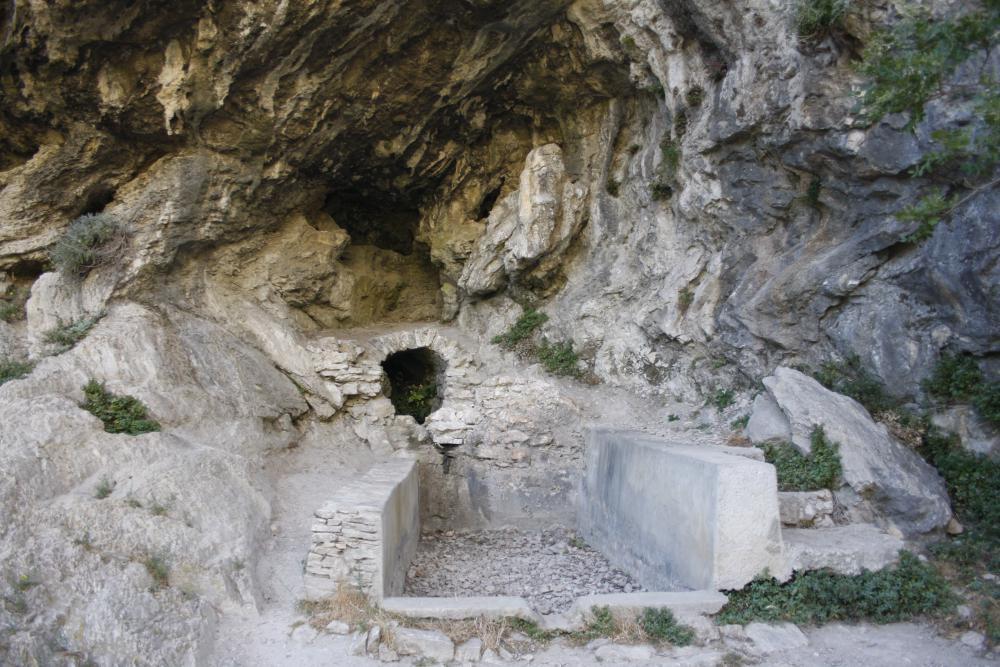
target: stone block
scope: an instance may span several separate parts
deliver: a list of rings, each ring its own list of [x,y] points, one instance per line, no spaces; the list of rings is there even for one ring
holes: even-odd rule
[[[681,585],[696,589],[721,589],[740,588],[766,569],[776,573],[784,564],[774,466],[748,458],[733,456],[711,448],[675,444],[641,434],[607,429],[592,429],[588,437],[578,519],[580,531],[588,542],[608,556],[612,563],[636,577],[647,590],[669,590]]]

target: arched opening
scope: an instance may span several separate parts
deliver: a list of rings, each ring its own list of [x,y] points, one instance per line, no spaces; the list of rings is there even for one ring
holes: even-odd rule
[[[417,422],[422,424],[428,415],[440,407],[445,366],[444,360],[430,348],[423,347],[396,352],[390,355],[381,363],[388,381],[385,391],[398,413],[412,416]]]

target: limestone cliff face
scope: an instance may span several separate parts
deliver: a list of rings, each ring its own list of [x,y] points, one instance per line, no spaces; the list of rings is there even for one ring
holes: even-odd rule
[[[232,274],[242,290],[272,300],[306,328],[455,316],[463,305],[507,293],[548,303],[555,323],[593,356],[598,376],[611,382],[683,389],[675,371],[691,357],[722,356],[757,378],[780,360],[812,361],[855,354],[901,394],[910,394],[944,345],[983,354],[996,352],[996,191],[971,202],[919,248],[899,243],[907,227],[892,216],[923,184],[906,173],[928,146],[928,132],[962,115],[941,103],[913,135],[893,119],[865,128],[853,114],[851,52],[832,41],[803,47],[790,25],[790,9],[691,2],[357,2],[334,3],[8,3],[4,16],[0,268],[43,267],[46,248],[82,212],[105,209],[127,221],[137,232],[130,261],[113,280],[116,294],[151,294],[211,275]],[[885,16],[885,7],[859,10],[849,24],[860,40]],[[668,179],[672,197],[652,196]],[[662,155],[666,139],[680,158]]]
[[[967,201],[922,245],[901,242],[912,226],[893,215],[926,185],[908,173],[930,147],[930,131],[966,122],[968,102],[937,100],[912,134],[896,116],[867,126],[856,115],[854,47],[892,15],[888,3],[867,3],[848,17],[849,39],[803,44],[792,26],[792,8],[781,3],[678,0],[230,0],[163,2],[156,0],[7,0],[0,14],[0,296],[27,300],[26,321],[0,322],[0,355],[40,361],[32,375],[0,387],[0,508],[19,508],[0,529],[8,576],[28,571],[38,546],[46,580],[63,582],[43,617],[7,620],[15,630],[0,652],[45,663],[55,637],[88,655],[136,654],[136,664],[192,664],[205,658],[215,615],[257,605],[261,582],[249,566],[270,514],[267,485],[251,462],[296,442],[361,442],[362,456],[387,456],[404,441],[430,446],[476,445],[467,463],[480,485],[448,489],[454,498],[505,516],[528,501],[497,491],[514,476],[533,494],[551,478],[555,507],[570,504],[586,399],[532,371],[522,373],[487,343],[531,303],[549,314],[546,331],[573,342],[599,381],[635,395],[700,403],[717,387],[747,388],[780,364],[814,364],[855,355],[899,396],[913,398],[943,348],[996,356],[1000,310],[1000,193],[991,189]],[[457,354],[444,407],[422,427],[395,419],[379,384],[379,334],[422,322],[449,323],[448,345],[474,351],[475,363]],[[54,272],[47,253],[75,218],[102,210],[132,230],[126,251],[82,280]],[[91,376],[143,399],[168,428],[131,449],[75,406]],[[53,358],[44,335],[56,325],[103,312],[107,317],[81,346]],[[161,553],[183,573],[168,593],[151,594],[142,561]],[[145,505],[175,494],[170,532],[123,502],[133,494]],[[90,503],[91,489],[104,475],[122,481],[116,508]],[[115,614],[122,604],[137,610],[126,619]],[[168,620],[142,635],[158,614]]]

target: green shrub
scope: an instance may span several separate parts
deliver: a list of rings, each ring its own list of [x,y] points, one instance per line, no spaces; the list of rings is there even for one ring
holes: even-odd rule
[[[44,341],[51,345],[60,353],[69,350],[85,337],[96,324],[102,316],[101,314],[81,319],[67,324],[60,323],[60,325],[44,333]]]
[[[899,402],[886,393],[880,381],[863,367],[860,358],[854,354],[842,363],[827,363],[822,365],[820,370],[813,374],[814,378],[830,390],[849,396],[863,405],[871,414],[897,409]]]
[[[83,277],[93,269],[116,260],[120,255],[128,240],[129,233],[125,226],[109,213],[84,214],[72,222],[67,230],[50,251],[50,259],[57,269],[66,275]]]
[[[790,443],[765,443],[763,447],[765,460],[775,466],[779,489],[783,491],[809,491],[823,489],[836,489],[842,470],[837,444],[828,442],[821,427],[815,427],[811,435],[811,452],[808,456],[804,455]]]
[[[661,609],[645,608],[638,620],[642,628],[649,637],[657,640],[666,641],[677,646],[687,646],[693,642],[695,635],[693,629],[688,626],[678,623],[670,609]]]
[[[981,416],[995,426],[1000,426],[1000,382],[987,382],[974,358],[967,355],[945,354],[940,359],[933,370],[931,375],[922,385],[931,395],[948,403],[961,402],[971,402]]]
[[[986,456],[966,451],[959,445],[956,437],[944,434],[932,428],[925,436],[920,452],[929,462],[937,468],[946,482],[955,512],[962,521],[978,525],[1000,539],[1000,464]]]
[[[818,39],[834,33],[843,30],[843,21],[849,5],[849,0],[799,0],[796,7],[795,24],[799,36],[805,39]]]
[[[967,60],[975,51],[995,44],[1000,6],[993,2],[983,10],[943,19],[936,19],[923,10],[904,18],[888,29],[875,34],[865,48],[859,70],[869,81],[862,93],[862,102],[869,119],[874,122],[891,113],[910,113],[910,128],[923,118],[925,104],[940,92],[945,82],[958,65]]]
[[[562,341],[551,344],[544,341],[537,351],[539,359],[547,371],[555,375],[566,376],[574,376],[579,375],[578,363],[580,356],[573,350],[572,343],[567,341]]]
[[[29,374],[33,368],[33,364],[8,358],[0,358],[0,385],[12,380],[18,379]]]
[[[720,412],[724,411],[725,409],[733,404],[735,400],[734,393],[731,389],[722,389],[720,388],[715,391],[710,401],[716,408]]]
[[[499,345],[505,349],[512,350],[519,343],[528,338],[543,324],[549,319],[547,315],[532,308],[527,308],[518,320],[505,332],[496,336],[492,339],[492,343]]]
[[[160,430],[160,425],[155,421],[148,418],[146,406],[136,398],[129,396],[119,396],[107,391],[103,385],[92,379],[83,389],[85,397],[85,402],[81,407],[101,419],[107,432],[112,433],[126,433],[132,435],[136,435]]]
[[[868,621],[878,623],[898,622],[925,615],[937,615],[954,608],[955,600],[948,584],[932,564],[922,562],[910,552],[901,552],[898,566],[875,572],[865,571],[857,575],[843,575],[824,570],[802,573],[783,585],[772,578],[758,578],[741,590],[729,592],[729,600],[716,617],[718,624],[744,624],[755,621],[773,622],[786,621],[802,624],[819,624],[831,621]]]

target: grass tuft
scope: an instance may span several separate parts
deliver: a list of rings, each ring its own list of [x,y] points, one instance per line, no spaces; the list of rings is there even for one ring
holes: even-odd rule
[[[522,341],[527,339],[540,327],[549,319],[547,315],[532,308],[527,308],[518,320],[505,332],[494,337],[492,342],[508,350],[512,350]]]
[[[29,374],[33,368],[33,364],[8,358],[0,358],[0,386],[7,382],[21,378]]]
[[[59,271],[69,276],[84,277],[92,270],[100,266],[112,263],[120,257],[129,237],[128,229],[115,217],[108,213],[100,213],[82,215],[71,223],[67,230],[50,251],[50,259]]]
[[[678,623],[670,609],[661,609],[645,608],[640,617],[639,623],[646,634],[653,639],[664,641],[676,646],[686,646],[691,644],[695,637],[694,630],[688,626]]]

